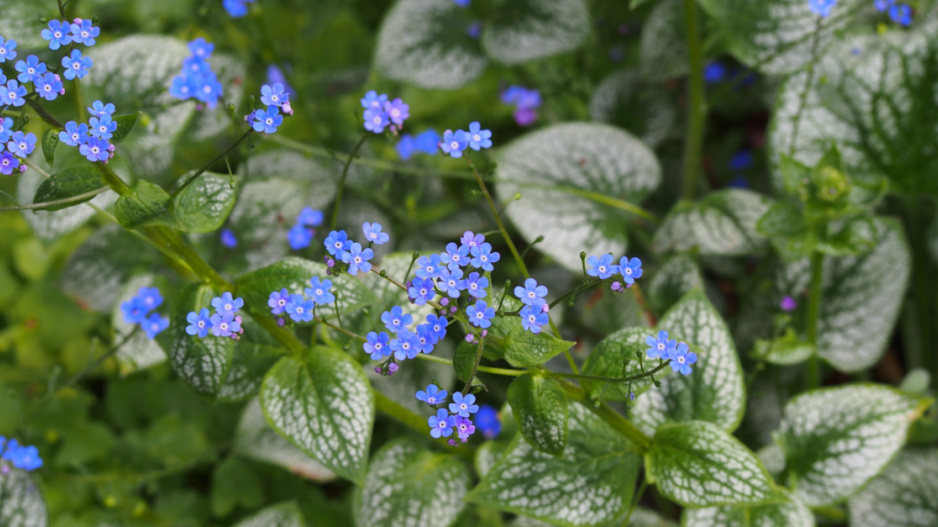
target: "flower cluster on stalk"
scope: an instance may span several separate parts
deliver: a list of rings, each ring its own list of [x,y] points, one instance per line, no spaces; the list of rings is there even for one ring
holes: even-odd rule
[[[298,214],[294,225],[287,233],[287,238],[291,248],[294,250],[302,250],[310,245],[315,234],[315,228],[321,225],[323,221],[323,212],[306,207]]]
[[[674,372],[679,372],[684,375],[688,375],[693,372],[690,366],[698,361],[696,354],[690,351],[688,345],[684,342],[678,342],[674,340],[669,340],[669,332],[661,330],[656,337],[652,336],[646,337],[646,343],[649,347],[646,351],[647,357],[653,359],[670,360],[670,366]]]
[[[208,60],[215,49],[213,44],[200,37],[190,42],[188,46],[191,56],[185,59],[180,73],[172,81],[169,92],[173,97],[183,100],[194,98],[212,108],[216,106],[218,100],[223,94],[223,88],[216,75],[212,70]]]
[[[36,134],[13,130],[14,124],[13,119],[9,117],[0,117],[0,174],[11,175],[15,172],[25,172],[27,166],[21,162],[35,149],[37,139]]]
[[[514,118],[518,125],[523,126],[531,126],[537,119],[538,115],[537,110],[542,104],[541,95],[539,91],[535,89],[528,89],[521,86],[513,85],[501,93],[501,99],[503,103],[515,105]]]
[[[449,155],[454,158],[459,158],[463,156],[463,152],[467,147],[477,151],[484,148],[490,148],[492,144],[491,138],[492,134],[490,130],[482,129],[480,123],[476,121],[469,124],[469,132],[460,129],[456,131],[448,130],[444,132],[442,140],[439,144],[440,148],[444,153]]]
[[[395,134],[403,128],[403,123],[409,116],[409,106],[399,98],[390,101],[385,93],[378,95],[376,91],[372,90],[367,92],[360,102],[364,109],[363,116],[365,129],[376,134],[384,133],[385,128],[390,127],[391,132]]]
[[[406,160],[410,159],[415,153],[421,153],[431,155],[436,155],[439,150],[440,136],[434,129],[429,129],[415,136],[408,134],[402,134],[395,148],[401,159]]]
[[[127,324],[139,324],[150,340],[154,339],[156,335],[166,329],[169,325],[169,318],[154,312],[163,302],[163,298],[157,288],[142,287],[133,298],[121,304],[121,308],[124,320]]]
[[[244,331],[242,327],[242,318],[238,311],[245,305],[242,297],[234,298],[231,292],[225,292],[220,296],[212,299],[211,304],[215,311],[213,315],[208,308],[203,308],[199,311],[189,312],[186,319],[189,324],[185,330],[187,334],[201,338],[206,337],[210,332],[215,336],[239,340]]]
[[[461,442],[466,442],[477,429],[470,416],[479,412],[480,407],[476,403],[475,394],[457,392],[452,395],[452,402],[442,408],[438,408],[436,414],[428,418],[431,438],[448,438],[455,433]],[[436,408],[446,404],[448,393],[434,384],[429,384],[427,388],[416,392],[416,398],[432,407]],[[455,439],[450,439],[450,444],[456,446]]]
[[[28,471],[32,471],[42,467],[43,461],[39,455],[36,446],[22,445],[15,439],[11,438],[9,440],[3,436],[0,436],[0,475],[5,474],[10,470],[8,465],[3,462],[8,462],[18,469]]]
[[[278,291],[271,292],[268,301],[268,305],[271,310],[271,314],[277,317],[278,325],[285,326],[287,316],[294,322],[308,322],[313,319],[316,306],[332,304],[336,300],[334,294],[331,293],[333,283],[327,279],[323,280],[314,276],[309,279],[310,287],[304,290],[305,296],[301,294],[292,294],[285,288]]]
[[[624,256],[620,259],[618,264],[614,263],[614,257],[608,253],[601,256],[589,256],[586,260],[586,264],[589,266],[586,271],[586,275],[603,280],[613,278],[613,282],[609,285],[613,291],[618,293],[623,291],[623,281],[626,288],[630,288],[643,273],[641,260],[635,257],[631,258]]]
[[[266,107],[262,109],[257,109],[245,117],[245,121],[251,124],[254,131],[269,134],[275,133],[284,120],[284,115],[292,117],[293,111],[289,99],[289,93],[282,83],[262,86],[260,101]]]
[[[88,161],[106,163],[113,157],[115,150],[115,145],[109,142],[113,135],[117,131],[118,123],[114,121],[112,116],[115,111],[115,105],[110,103],[105,104],[97,99],[87,110],[90,116],[88,123],[78,123],[74,121],[70,121],[65,125],[65,129],[59,133],[59,141],[65,144],[79,147],[79,151]]]

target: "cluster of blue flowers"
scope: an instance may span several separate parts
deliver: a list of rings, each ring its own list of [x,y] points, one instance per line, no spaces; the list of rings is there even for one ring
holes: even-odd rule
[[[39,468],[44,464],[35,446],[20,445],[16,439],[11,439],[7,440],[4,436],[0,436],[0,460],[4,460],[10,462],[15,467],[22,470],[31,471]],[[0,473],[5,473],[10,469],[5,465],[0,463]]]
[[[538,116],[537,109],[541,106],[542,102],[540,92],[535,89],[528,89],[517,85],[513,85],[501,93],[501,99],[504,104],[514,104],[516,108],[514,113],[514,117],[518,125],[523,126],[528,126],[536,122]]]
[[[894,0],[874,0],[874,5],[879,12],[888,12],[889,17],[896,23],[906,27],[911,26],[912,22],[912,9],[909,5],[899,4]]]
[[[35,148],[37,140],[36,136],[32,133],[26,133],[19,131],[13,131],[14,121],[8,117],[4,118],[0,116],[0,174],[7,175],[12,175],[14,171],[23,172],[27,169],[26,165],[21,163],[20,158],[25,159]]]
[[[668,339],[669,335],[667,331],[659,331],[658,337],[650,336],[646,338],[646,343],[649,347],[646,351],[647,357],[653,359],[658,358],[662,360],[671,360],[670,366],[674,372],[679,372],[684,375],[689,375],[692,371],[690,365],[696,363],[697,357],[695,353],[689,351],[689,347],[686,343]]]
[[[125,322],[129,324],[140,324],[149,339],[153,339],[169,326],[169,318],[152,312],[163,303],[163,298],[157,288],[150,288],[142,287],[133,298],[121,304],[121,308]]]
[[[305,207],[299,214],[293,227],[287,233],[287,238],[290,245],[293,250],[298,250],[306,248],[310,245],[315,234],[315,228],[321,225],[323,221],[323,212]]]
[[[248,3],[252,3],[257,0],[223,0],[223,5],[231,17],[236,18],[246,16],[248,11]]]
[[[242,318],[238,313],[245,303],[242,298],[234,298],[230,292],[225,292],[220,297],[216,297],[211,300],[211,304],[217,313],[211,314],[207,308],[203,308],[198,312],[193,311],[188,314],[186,320],[190,325],[186,327],[186,333],[201,338],[206,337],[210,331],[217,337],[226,337],[239,340],[244,331],[241,326]]]
[[[517,285],[514,290],[514,294],[524,305],[520,312],[523,328],[535,334],[540,333],[542,327],[549,323],[549,306],[545,299],[548,292],[546,286],[538,285],[537,281],[532,278],[527,278],[523,287]]]
[[[393,306],[390,310],[382,313],[381,320],[388,331],[374,332],[369,332],[363,345],[363,350],[368,353],[372,360],[387,360],[382,364],[375,368],[376,372],[389,375],[395,373],[398,368],[398,362],[414,358],[421,353],[428,354],[432,353],[434,346],[446,336],[448,321],[445,317],[434,314],[427,315],[424,323],[410,329],[414,322],[412,314],[404,313],[402,306]],[[390,336],[388,332],[394,334],[394,339]]]
[[[463,443],[467,442],[470,436],[477,430],[471,419],[471,415],[476,414],[481,409],[476,403],[475,395],[456,392],[452,398],[453,402],[446,407],[437,409],[437,413],[428,419],[431,438],[451,437],[455,431],[459,439]],[[416,398],[435,408],[441,405],[445,405],[448,393],[434,384],[429,384],[427,388],[416,392]],[[449,439],[450,444],[454,446],[458,443],[454,439]]]
[[[410,134],[402,134],[395,148],[401,159],[406,160],[410,159],[415,152],[418,152],[430,155],[438,154],[441,137],[434,129],[428,129],[415,137]]]
[[[117,124],[112,117],[116,107],[111,103],[105,104],[97,99],[87,110],[91,116],[88,123],[79,124],[74,121],[69,121],[65,126],[65,130],[59,132],[59,141],[65,144],[79,147],[79,151],[88,161],[106,163],[114,156],[115,146],[109,142],[117,128]]]
[[[460,129],[455,132],[451,130],[446,130],[440,143],[440,147],[444,152],[454,158],[459,158],[463,156],[463,152],[467,147],[477,151],[483,148],[490,148],[492,145],[491,136],[492,134],[490,130],[482,129],[480,123],[476,121],[469,124],[469,132]]]
[[[260,99],[267,109],[259,109],[255,110],[244,119],[250,123],[255,131],[270,134],[275,133],[278,127],[282,124],[284,119],[283,115],[292,116],[293,112],[292,107],[289,101],[289,93],[283,84],[278,83],[262,86]]]
[[[335,296],[331,293],[332,285],[331,281],[327,279],[323,280],[314,276],[309,281],[311,287],[305,289],[305,296],[300,294],[290,294],[286,288],[271,293],[268,302],[272,314],[278,316],[278,325],[282,326],[286,324],[284,315],[288,315],[294,322],[308,322],[312,320],[314,315],[314,308],[318,305],[327,305],[335,302]]]
[[[363,116],[365,129],[378,134],[383,133],[386,127],[390,126],[391,131],[395,134],[402,129],[404,120],[409,119],[409,106],[399,98],[389,101],[386,94],[377,95],[376,91],[372,90],[367,92],[360,102],[364,109]]]
[[[591,256],[587,258],[586,262],[589,267],[586,272],[590,276],[603,280],[611,278],[615,275],[621,275],[621,280],[625,283],[625,287],[629,288],[634,284],[635,280],[641,277],[643,273],[641,260],[638,257],[629,259],[626,255],[621,258],[618,264],[613,263],[615,258],[610,254],[605,254],[599,257],[595,256]],[[622,284],[618,278],[611,283],[611,289],[616,292],[622,292]]]
[[[173,78],[169,91],[172,96],[182,100],[193,98],[206,104],[211,108],[215,107],[219,98],[223,95],[223,87],[212,70],[208,60],[215,49],[213,44],[200,37],[189,43],[188,46],[191,56],[185,59],[179,75]]]
[[[330,273],[340,272],[342,267],[347,268],[348,273],[354,276],[360,273],[366,273],[371,271],[372,265],[370,261],[374,256],[374,252],[370,247],[374,245],[380,245],[389,242],[389,235],[383,232],[380,224],[376,223],[364,222],[362,228],[365,237],[369,245],[366,249],[359,243],[352,241],[344,230],[331,231],[324,241],[325,248],[328,254],[324,259]],[[342,266],[337,262],[342,262]]]

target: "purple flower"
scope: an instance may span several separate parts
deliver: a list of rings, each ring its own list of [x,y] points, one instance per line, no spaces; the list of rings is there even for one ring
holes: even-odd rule
[[[529,126],[535,123],[538,117],[538,114],[536,110],[529,108],[519,108],[514,112],[513,116],[517,124],[524,127]]]
[[[12,175],[13,171],[19,167],[20,167],[20,161],[9,152],[2,152],[0,155],[0,174],[7,175]]]
[[[416,399],[424,402],[431,406],[434,406],[445,402],[448,394],[445,390],[441,390],[436,384],[431,384],[427,386],[426,391],[421,390],[416,392]]]
[[[428,424],[431,429],[430,434],[433,438],[448,437],[453,434],[453,429],[456,425],[456,417],[449,415],[445,409],[439,409],[437,415],[429,417]]]
[[[440,254],[441,262],[446,265],[452,270],[468,265],[470,260],[469,257],[470,247],[463,245],[457,246],[455,243],[449,242],[446,247],[446,252]]]
[[[482,148],[489,148],[493,145],[490,139],[492,134],[490,130],[482,130],[478,121],[470,123],[468,135],[469,139],[468,146],[477,152]]]
[[[520,310],[520,314],[522,321],[522,328],[536,334],[540,333],[543,326],[549,323],[549,315],[541,309],[544,304],[542,299],[541,303],[533,306],[526,305]]]
[[[382,226],[378,223],[363,222],[363,230],[365,237],[369,242],[380,245],[389,242],[389,234],[382,232]]]
[[[669,335],[667,331],[661,330],[658,334],[657,338],[653,336],[646,337],[646,343],[649,347],[646,351],[648,358],[654,359],[656,358],[668,360],[677,343],[673,340],[668,340]]]
[[[466,308],[466,314],[471,324],[477,327],[484,329],[491,327],[491,321],[495,315],[495,309],[488,306],[484,300],[478,300],[475,305],[471,305]]]
[[[411,282],[410,286],[408,288],[408,296],[417,305],[424,305],[435,297],[436,293],[435,293],[433,281],[428,279],[415,278]]]
[[[198,336],[198,338],[202,338],[206,337],[212,323],[209,311],[207,308],[202,308],[199,313],[193,312],[188,313],[186,321],[190,324],[186,328],[186,333],[193,336]]]
[[[310,229],[298,223],[297,222],[287,233],[287,239],[292,250],[300,250],[306,248],[311,244],[313,236],[313,231]]]
[[[453,394],[453,401],[449,406],[449,410],[452,414],[467,418],[479,410],[479,406],[475,404],[475,395],[471,394],[463,395],[461,392],[457,392]]]
[[[610,277],[615,273],[618,272],[618,266],[613,264],[613,256],[610,254],[605,254],[600,257],[594,256],[587,257],[587,264],[590,266],[586,273],[590,276],[597,277],[601,279],[606,279]]]
[[[498,262],[500,259],[500,254],[497,252],[493,252],[490,244],[486,243],[482,243],[481,245],[471,248],[470,252],[472,256],[470,262],[473,267],[480,268],[486,271],[490,272],[494,270],[493,264]]]
[[[489,286],[489,282],[487,278],[483,277],[477,272],[473,272],[468,275],[465,281],[464,289],[472,296],[478,298],[483,298],[487,296],[486,288]]]
[[[672,361],[670,364],[674,372],[679,372],[684,375],[689,375],[692,371],[690,365],[695,363],[697,361],[697,357],[695,353],[689,351],[688,345],[681,341],[671,352],[669,357]]]
[[[456,428],[459,439],[463,442],[466,442],[471,435],[475,432],[476,428],[470,419],[466,417],[457,418]]]
[[[80,145],[79,150],[80,154],[86,157],[87,160],[93,162],[97,161],[101,162],[105,162],[110,158],[109,143],[104,139],[93,137],[88,137],[85,142],[86,143]]]
[[[547,286],[538,285],[537,281],[531,277],[525,280],[524,287],[518,286],[515,287],[514,292],[515,296],[524,304],[530,306],[538,305],[543,302],[548,292]]]
[[[280,292],[275,291],[270,294],[268,304],[271,309],[271,313],[274,315],[278,315],[283,314],[291,296],[287,289],[283,288]]]
[[[47,29],[43,29],[40,33],[42,38],[49,41],[49,48],[52,50],[58,50],[61,46],[70,44],[72,40],[70,33],[70,23],[58,20],[50,20]],[[0,47],[2,47],[2,38],[0,38]]]
[[[412,315],[403,313],[403,309],[399,306],[393,306],[390,311],[385,311],[381,316],[381,320],[390,332],[397,333],[405,329],[414,322]]]
[[[459,158],[463,156],[462,151],[467,148],[469,141],[469,136],[465,131],[461,130],[454,132],[450,130],[445,130],[440,147],[446,155],[447,154],[454,158]]]
[[[403,102],[400,98],[397,98],[392,101],[385,102],[383,106],[384,111],[388,119],[399,127],[403,126],[403,121],[409,118],[409,106]]]
[[[285,307],[285,312],[289,315],[291,319],[297,322],[307,322],[312,321],[314,305],[313,301],[305,299],[301,294],[292,294]]]
[[[305,294],[312,299],[315,304],[320,305],[326,305],[335,302],[335,297],[330,291],[332,287],[332,283],[329,279],[322,280],[318,277],[313,276],[310,280],[311,287],[305,289]]]
[[[780,308],[784,311],[789,312],[793,311],[797,308],[798,304],[796,300],[790,296],[786,296],[780,301]]]
[[[381,360],[382,358],[390,356],[392,350],[389,348],[389,335],[384,332],[378,333],[371,331],[366,336],[366,341],[363,345],[364,351],[369,354],[372,360]]]
[[[626,256],[623,256],[620,260],[617,270],[623,277],[623,281],[630,286],[634,283],[635,280],[641,277],[643,273],[641,260],[636,257],[630,259]]]

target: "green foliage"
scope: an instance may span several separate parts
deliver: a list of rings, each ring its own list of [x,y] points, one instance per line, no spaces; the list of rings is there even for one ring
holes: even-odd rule
[[[218,397],[231,368],[235,340],[225,337],[215,337],[211,333],[204,338],[193,338],[185,332],[186,324],[178,322],[170,326],[171,342],[168,352],[169,359],[176,374],[199,394],[213,398]],[[211,299],[221,294],[208,286],[193,284],[183,288],[175,310],[170,315],[171,320],[184,321],[188,313],[194,311],[198,313],[202,308],[208,308],[211,312]]]
[[[566,396],[556,380],[534,374],[525,374],[514,380],[508,390],[507,398],[520,431],[525,440],[537,450],[557,456],[563,456],[567,441],[568,413]]]
[[[87,194],[106,186],[104,179],[98,171],[91,167],[82,166],[64,170],[43,181],[39,186],[33,199],[33,203],[42,203],[69,199],[68,203],[45,206],[37,209],[53,211],[73,206],[91,199],[95,196]],[[81,195],[88,195],[78,199]]]

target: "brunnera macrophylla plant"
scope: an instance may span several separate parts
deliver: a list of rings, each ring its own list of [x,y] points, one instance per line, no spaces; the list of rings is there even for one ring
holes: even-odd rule
[[[471,525],[914,526],[938,524],[938,429],[933,396],[938,362],[931,348],[938,305],[933,143],[938,26],[934,3],[855,0],[545,1],[398,0],[388,7],[322,7],[270,0],[215,0],[191,7],[193,20],[163,36],[124,34],[108,1],[13,4],[0,24],[0,189],[12,205],[1,207],[0,312],[0,526],[88,525],[325,525],[462,527]],[[376,27],[371,74],[330,45]]]

